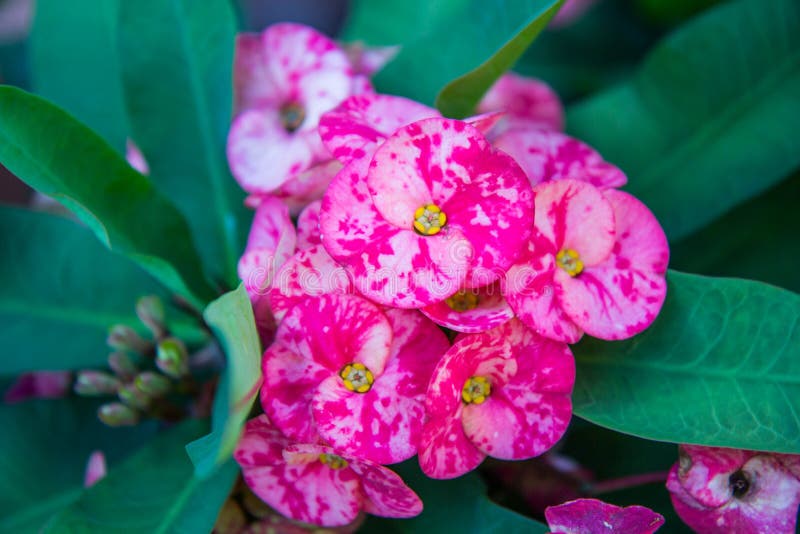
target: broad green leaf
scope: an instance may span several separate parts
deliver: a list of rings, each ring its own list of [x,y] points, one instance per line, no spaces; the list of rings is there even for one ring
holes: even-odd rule
[[[220,385],[214,401],[212,433],[190,444],[187,448],[197,470],[197,475],[204,478],[213,473],[218,466],[229,459],[234,449],[261,384],[261,349],[251,303],[243,284],[238,289],[224,295],[210,304],[204,313],[204,318],[218,339],[227,357],[227,367],[220,379]]]
[[[95,415],[99,402],[84,399],[71,398],[48,401],[37,400],[11,405],[0,404],[0,425],[4,430],[0,445],[0,532],[37,533],[50,517],[80,496],[87,461],[92,451],[101,450],[105,454],[109,467],[113,467],[152,436],[155,428],[152,424],[140,425],[136,427],[112,429],[101,424]]]
[[[597,148],[608,160],[620,166],[629,176],[629,191],[644,201],[659,219],[672,241],[694,232],[738,204],[785,178],[800,165],[800,140],[793,128],[800,120],[800,6],[796,0],[737,0],[715,7],[677,30],[652,51],[637,74],[629,81],[573,107],[568,113],[568,131]]]
[[[669,272],[666,302],[658,318],[647,331],[628,340],[615,342],[586,339],[574,347],[577,367],[577,376],[573,399],[574,413],[599,425],[649,439],[673,442],[794,453],[800,453],[800,350],[800,295],[765,284],[737,279],[712,278]]]
[[[362,1],[355,9],[362,11],[355,15],[352,27],[364,26],[364,20],[388,19],[400,27],[392,34],[401,39],[395,43],[382,44],[403,44],[399,55],[374,78],[379,90],[402,95],[429,104],[435,103],[444,115],[459,118],[469,115],[486,90],[517,60],[557,11],[562,2],[558,0],[499,0],[489,4],[478,0],[419,0],[400,7],[396,20],[393,9],[398,9],[396,2],[384,3]],[[351,38],[364,38],[351,29],[346,35]]]
[[[164,432],[83,494],[71,505],[50,522],[46,531],[61,534],[95,532],[114,534],[141,532],[161,534],[211,532],[220,508],[230,493],[239,470],[233,460],[219,470],[213,478],[203,481],[194,476],[191,463],[184,452],[184,444],[204,431],[205,423],[190,420]]]
[[[232,107],[232,63],[236,25],[233,10],[228,0],[141,0],[121,3],[119,44],[125,97],[134,140],[141,149],[150,167],[152,178],[157,187],[172,199],[188,220],[208,273],[234,287],[238,284],[236,263],[244,247],[244,234],[249,226],[248,215],[243,204],[244,194],[228,172],[225,148]]]
[[[21,179],[39,191],[55,198],[71,210],[110,248],[131,258],[168,287],[196,305],[212,300],[214,292],[203,277],[199,258],[193,246],[186,221],[172,204],[157,192],[149,180],[135,171],[96,134],[62,110],[41,98],[12,87],[0,86],[0,162]]]
[[[391,534],[426,532],[460,532],[464,533],[499,534],[543,534],[550,531],[545,525],[496,504],[486,496],[486,486],[475,472],[456,479],[450,480],[435,480],[427,477],[420,471],[416,458],[392,467],[419,496],[425,505],[421,515],[411,519],[387,519],[369,516],[362,530],[364,533]]]
[[[68,2],[61,0],[37,0],[34,22],[30,39],[30,57],[34,92],[60,106],[102,136],[117,152],[124,154],[128,127],[123,100],[116,44],[116,21],[119,4],[118,0],[72,0]]]
[[[800,213],[796,207],[800,196],[800,172],[760,196],[740,205],[702,230],[672,245],[670,262],[677,270],[717,276],[739,277],[767,282],[800,293],[800,277],[797,272],[800,261],[800,240],[797,235],[800,228]],[[747,229],[743,232],[731,230],[736,228]]]
[[[0,305],[0,346],[4,347],[8,357],[0,359],[0,376],[39,370],[74,369],[105,365],[109,350],[105,343],[109,328],[116,323],[142,329],[135,314],[135,303],[139,296],[164,292],[152,279],[128,260],[105,249],[87,229],[72,221],[52,215],[3,206],[0,210]],[[205,338],[203,331],[185,318],[168,315],[170,329],[180,338],[190,343],[197,343]]]

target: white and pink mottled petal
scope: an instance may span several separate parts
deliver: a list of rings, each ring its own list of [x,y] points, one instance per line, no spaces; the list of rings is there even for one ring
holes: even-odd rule
[[[665,522],[664,517],[645,507],[636,505],[624,507],[615,506],[595,499],[578,499],[555,506],[550,506],[545,511],[545,516],[551,531],[555,534],[582,534],[594,531],[599,525],[603,525],[603,532],[610,534],[654,534]]]
[[[321,245],[321,235],[319,222],[321,205],[321,200],[317,200],[307,205],[299,214],[297,225],[297,250],[303,250],[308,249],[316,245]]]
[[[282,463],[282,449],[289,444],[290,440],[271,424],[267,415],[262,414],[246,423],[241,437],[234,452],[234,459],[244,469],[254,467],[272,465]]]
[[[439,417],[435,416],[428,419],[423,427],[419,448],[419,463],[422,470],[428,477],[436,479],[449,479],[458,477],[475,469],[484,459],[486,455],[476,448],[464,433],[461,417],[460,398],[457,412]]]
[[[271,194],[284,201],[292,214],[297,214],[308,205],[322,198],[332,179],[343,168],[337,160],[330,160],[317,163],[307,170],[290,178]]]
[[[296,243],[296,233],[290,217],[288,208],[284,202],[274,197],[267,195],[261,198],[254,217],[248,237],[246,249],[269,249],[277,251],[284,262],[293,254]]]
[[[350,464],[352,468],[361,478],[361,484],[364,495],[364,511],[371,514],[382,517],[405,518],[413,517],[422,513],[423,505],[421,500],[403,481],[396,473],[382,466],[354,459]]]
[[[236,36],[234,58],[234,114],[237,115],[242,111],[274,102],[276,97],[273,93],[266,67],[265,52],[261,35],[256,33],[240,33]]]
[[[463,289],[464,293],[473,293],[477,298],[477,304],[475,308],[465,310],[455,309],[448,303],[448,299],[426,307],[419,310],[437,324],[462,333],[477,333],[486,331],[499,326],[514,317],[514,313],[502,293],[499,281],[491,284],[474,289]]]
[[[537,79],[525,77],[512,72],[507,72],[499,78],[484,96],[478,105],[478,112],[505,111],[508,115],[512,123],[521,122],[555,130],[563,130],[564,124],[564,111],[558,96],[549,85]]]

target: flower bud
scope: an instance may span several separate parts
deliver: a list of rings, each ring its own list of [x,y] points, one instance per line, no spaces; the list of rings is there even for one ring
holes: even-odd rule
[[[125,325],[118,324],[112,327],[109,332],[107,339],[107,344],[112,348],[119,351],[128,351],[143,354],[147,353],[151,348],[151,343],[145,340],[131,328]]]
[[[133,384],[126,384],[119,389],[118,394],[119,399],[127,405],[139,409],[146,409],[150,404],[151,398],[137,387]]]
[[[139,319],[152,333],[155,339],[159,339],[164,336],[166,332],[165,323],[165,312],[163,304],[159,297],[152,295],[139,298],[136,304],[136,312]]]
[[[137,389],[150,397],[159,397],[165,395],[171,389],[172,385],[169,379],[162,375],[151,371],[147,371],[138,375],[135,380],[135,384]]]
[[[77,374],[74,386],[74,390],[76,394],[84,396],[92,396],[111,395],[116,393],[121,385],[120,381],[115,377],[107,373],[98,371],[82,371]]]
[[[108,365],[119,378],[123,380],[128,380],[133,378],[139,370],[128,355],[122,352],[115,352],[110,354],[108,360]]]
[[[157,348],[156,365],[163,373],[174,378],[179,378],[186,375],[189,370],[189,359],[188,352],[183,342],[175,338],[167,338],[158,343]]]
[[[140,414],[128,406],[119,402],[115,402],[102,405],[98,410],[98,418],[105,424],[112,427],[123,426],[131,426],[137,424]]]

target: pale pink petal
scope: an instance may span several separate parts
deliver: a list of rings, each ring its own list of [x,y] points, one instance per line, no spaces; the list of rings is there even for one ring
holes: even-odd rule
[[[236,36],[234,58],[234,114],[237,115],[242,111],[267,104],[275,103],[266,67],[265,52],[261,35],[254,33],[241,33]]]
[[[666,293],[666,283],[665,276],[669,255],[667,239],[658,222],[646,206],[627,193],[609,189],[605,194],[613,207],[616,224],[616,242],[612,253],[604,263],[588,267],[576,277],[570,277],[564,270],[556,270],[556,280],[562,287],[562,306],[567,315],[588,334],[599,338],[612,340],[628,338],[644,330],[654,321],[662,306]]]
[[[442,416],[433,416],[426,421],[422,431],[419,448],[419,463],[422,470],[428,477],[436,479],[446,479],[455,478],[467,473],[478,467],[486,455],[477,449],[465,435],[461,420],[460,398],[456,412]]]
[[[290,209],[290,213],[295,214],[311,203],[321,199],[334,176],[342,169],[341,164],[334,159],[316,164],[309,169],[297,175],[290,178],[271,194],[284,201]]]
[[[483,332],[498,326],[511,319],[515,314],[502,294],[499,281],[492,284],[474,289],[465,289],[461,291],[477,296],[477,306],[472,309],[461,311],[450,306],[446,300],[423,308],[419,310],[436,323],[456,331],[466,333],[472,333]]]
[[[343,45],[344,50],[348,57],[355,72],[366,76],[370,76],[382,69],[384,65],[393,59],[400,50],[400,46],[369,47],[360,42],[354,42]]]
[[[423,504],[419,497],[408,487],[398,475],[385,467],[362,461],[353,461],[350,466],[361,478],[361,483],[364,496],[364,512],[383,517],[406,518],[416,516],[422,512]]]
[[[282,463],[283,459],[282,452],[283,448],[289,444],[289,440],[271,424],[267,416],[263,414],[246,423],[241,437],[234,452],[234,459],[244,469],[255,467]]]
[[[351,282],[344,268],[334,261],[321,245],[316,245],[310,248],[297,253],[277,272],[269,294],[272,311],[278,321],[282,320],[287,311],[307,297],[314,297],[324,294],[332,293],[339,294],[353,294],[354,290]]]
[[[645,507],[636,505],[622,508],[594,499],[579,499],[556,506],[548,507],[545,511],[545,517],[553,534],[586,534],[594,532],[599,532],[611,534],[652,534],[664,524],[664,517]]]
[[[72,380],[72,373],[68,371],[38,371],[20,375],[4,393],[4,401],[7,403],[15,403],[30,399],[41,398],[50,399],[63,397],[69,393]]]
[[[487,138],[491,139],[496,126],[503,120],[507,113],[496,111],[484,113],[475,116],[469,117],[463,120],[484,134]]]
[[[422,119],[441,116],[437,110],[411,100],[395,96],[372,93],[367,93],[350,97],[333,110],[325,114],[320,121],[319,130],[322,141],[335,158],[345,163],[372,155],[377,145],[403,126]]]
[[[321,205],[321,201],[317,200],[307,205],[300,213],[297,224],[297,246],[298,250],[303,250],[311,248],[313,246],[321,244],[321,233],[319,223]]]
[[[130,139],[126,139],[126,160],[135,170],[144,175],[149,175],[149,166],[141,151],[135,143]]]
[[[541,183],[565,179],[584,181],[602,189],[621,187],[628,181],[625,174],[618,168],[604,161],[598,152],[580,141],[560,132],[531,128],[514,128],[504,133],[493,141],[493,145],[511,155],[524,170],[533,186]]]
[[[511,72],[507,72],[499,78],[484,96],[478,106],[478,111],[482,113],[494,111],[506,111],[512,125],[521,121],[525,124],[531,124],[556,130],[563,130],[564,124],[564,112],[560,101],[556,93],[545,83],[539,80],[522,76]]]
[[[102,451],[97,450],[92,452],[87,463],[84,479],[84,487],[87,488],[92,486],[105,476],[107,472],[105,456]]]

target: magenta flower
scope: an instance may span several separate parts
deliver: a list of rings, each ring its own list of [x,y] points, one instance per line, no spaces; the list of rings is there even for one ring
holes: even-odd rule
[[[320,216],[323,244],[330,254],[348,270],[358,290],[370,299],[385,305],[406,308],[416,308],[442,301],[463,287],[478,287],[495,281],[515,260],[529,236],[533,205],[530,186],[521,169],[510,157],[493,149],[479,131],[463,121],[433,118],[405,126],[390,136],[375,152],[371,162],[366,158],[353,160],[332,182],[323,200]]]
[[[232,125],[228,140],[228,158],[234,177],[248,193],[265,194],[277,189],[288,180],[331,158],[322,145],[317,129],[320,117],[353,93],[356,79],[346,54],[336,43],[311,28],[296,24],[282,23],[268,27],[261,35],[243,34],[237,38],[234,77],[236,108],[241,111]]]
[[[789,456],[743,450],[681,445],[680,450],[680,460],[671,469],[667,483],[675,509],[683,521],[698,532],[710,534],[747,533],[791,534],[795,532],[798,507],[800,503],[800,481],[791,471],[786,461]]]
[[[503,288],[510,306],[524,323],[545,337],[570,343],[577,342],[584,332],[599,338],[612,340],[630,337],[642,331],[654,321],[663,303],[666,292],[665,275],[669,253],[666,237],[652,213],[640,202],[630,195],[613,189],[602,191],[588,183],[568,179],[544,183],[534,188],[536,210],[533,237],[517,263],[507,272]]]
[[[645,507],[639,506],[618,507],[595,499],[578,499],[555,506],[548,507],[545,511],[545,516],[552,534],[591,534],[595,533],[614,534],[654,534],[664,523],[664,517]]]
[[[264,354],[263,364],[265,383],[262,393],[262,404],[271,421],[290,438],[304,442],[314,442],[321,439],[342,452],[383,464],[400,462],[416,454],[424,413],[425,390],[433,368],[449,346],[446,337],[437,327],[418,312],[392,309],[384,312],[363,298],[351,295],[324,294],[316,298],[307,298],[290,308],[279,327],[276,341]]]
[[[454,478],[476,468],[486,456],[502,459],[526,459],[542,454],[555,444],[565,431],[571,418],[571,393],[575,377],[574,359],[567,345],[543,338],[513,319],[502,326],[484,333],[460,336],[435,368],[427,393],[426,408],[429,417],[423,429],[419,450],[419,462],[424,473],[433,478]]]
[[[550,129],[561,131],[564,126],[564,112],[560,101],[556,93],[545,83],[539,80],[522,76],[511,72],[507,72],[499,78],[484,96],[478,106],[478,112],[483,113],[495,111],[502,111],[506,113],[506,117],[500,127],[501,131],[507,128],[513,129],[517,127]]]
[[[475,333],[484,332],[501,325],[514,317],[514,313],[501,292],[501,285],[499,281],[477,288],[463,288],[443,301],[421,308],[420,311],[436,323],[458,332],[467,333]]]
[[[416,494],[404,484],[400,477],[388,469],[367,460],[341,453],[330,447],[317,444],[294,444],[271,425],[264,414],[247,423],[234,455],[242,469],[244,481],[256,495],[280,513],[292,519],[327,527],[347,525],[356,518],[360,510],[377,516],[402,518],[417,516],[422,510],[422,503]]]

